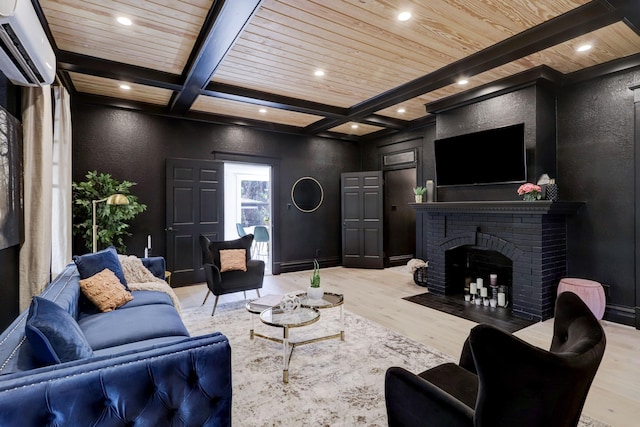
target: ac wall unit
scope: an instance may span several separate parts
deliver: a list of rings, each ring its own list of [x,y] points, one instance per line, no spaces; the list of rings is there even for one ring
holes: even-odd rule
[[[50,84],[54,81],[55,75],[56,58],[30,0],[0,0],[0,71],[14,84],[24,86],[41,86]]]

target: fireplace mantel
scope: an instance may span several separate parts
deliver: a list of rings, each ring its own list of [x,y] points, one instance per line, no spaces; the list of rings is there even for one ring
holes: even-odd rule
[[[445,202],[409,203],[410,206],[418,211],[425,211],[433,213],[460,213],[458,212],[473,213],[509,214],[570,215],[575,214],[584,204],[584,202],[571,202],[567,201],[555,202],[547,200],[542,200],[538,201],[479,201]]]

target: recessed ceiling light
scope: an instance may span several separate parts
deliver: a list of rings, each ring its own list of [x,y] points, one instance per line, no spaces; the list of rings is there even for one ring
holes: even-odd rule
[[[410,12],[406,11],[404,11],[399,14],[397,18],[400,21],[408,21],[410,18],[411,20],[412,15]]]
[[[131,19],[128,18],[123,16],[119,16],[121,17],[117,17],[117,22],[121,24],[122,25],[128,26],[132,25],[132,23]]]
[[[320,77],[320,76],[324,76],[324,74],[325,74],[323,70],[316,70],[314,73],[314,75]]]
[[[121,84],[120,87],[121,89],[125,90],[129,90],[132,88],[129,85],[125,84]]]
[[[358,128],[358,124],[352,124],[351,127],[352,129],[356,129]]]
[[[406,109],[402,107],[400,108],[399,109],[398,107],[397,112],[401,114],[406,112]]]
[[[588,44],[583,44],[579,46],[578,46],[576,50],[579,52],[584,52],[590,50],[592,47],[592,45],[587,43]]]
[[[264,108],[260,108],[259,111],[261,114],[264,114],[268,111]]]
[[[468,84],[468,80],[466,79],[461,79],[456,82],[460,85],[464,85]]]

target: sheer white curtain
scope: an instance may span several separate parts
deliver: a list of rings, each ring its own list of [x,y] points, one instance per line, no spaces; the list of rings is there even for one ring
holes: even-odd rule
[[[70,96],[66,89],[60,86],[53,87],[54,107],[53,130],[52,201],[52,213],[51,217],[52,229],[51,241],[52,245],[51,260],[51,272],[53,277],[60,273],[71,260],[72,254],[72,152],[71,147],[72,133],[70,107]]]
[[[52,161],[53,148],[52,111],[51,90],[49,86],[33,88],[24,88],[22,92],[23,156],[24,184],[23,196],[24,210],[24,242],[20,248],[19,271],[20,283],[19,296],[20,310],[25,309],[30,303],[32,296],[41,292],[48,282],[50,277],[51,251]]]

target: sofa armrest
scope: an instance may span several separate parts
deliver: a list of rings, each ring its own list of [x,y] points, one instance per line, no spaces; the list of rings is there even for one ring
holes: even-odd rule
[[[175,343],[117,355],[98,357],[0,377],[0,415],[3,425],[37,426],[48,425],[101,425],[114,424],[166,426],[172,425],[231,426],[232,385],[231,380],[231,350],[227,338],[218,332],[210,335],[190,338]]]
[[[385,398],[388,417],[388,426],[393,427],[416,427],[425,425],[454,427],[459,426],[473,426],[474,411],[466,405],[432,383],[400,367],[392,367],[387,370],[385,378]]]
[[[141,258],[143,265],[157,277],[164,280],[165,279],[166,263],[164,257],[156,257]]]

